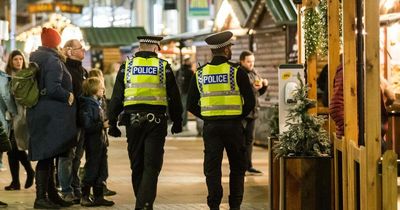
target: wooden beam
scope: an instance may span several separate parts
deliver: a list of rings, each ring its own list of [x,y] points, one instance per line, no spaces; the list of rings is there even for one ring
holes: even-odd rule
[[[379,26],[379,1],[364,1],[364,7],[365,29],[366,33],[365,38],[365,88],[364,92],[365,98],[365,143],[367,155],[366,158],[366,171],[367,175],[366,186],[366,206],[368,209],[381,210],[381,180],[378,175],[377,164],[381,156],[381,145],[380,141],[381,137],[381,120],[380,111],[381,107],[380,100],[380,64],[379,60],[380,56],[379,35],[380,30]],[[395,186],[397,183],[393,183]]]
[[[340,24],[339,26],[340,18],[340,10],[339,12],[340,2],[337,0],[330,0],[326,3],[328,3],[328,65],[328,84],[329,102],[332,97],[333,93],[333,88],[334,78],[336,73],[336,69],[340,63],[340,54],[339,56],[340,48]],[[345,150],[343,153],[343,140],[338,140],[332,135],[336,130],[334,121],[329,116],[329,136],[334,143],[334,151],[338,150],[341,151],[342,157],[342,161],[338,163],[336,152],[335,155],[334,171],[335,175],[335,209],[338,210],[340,209],[347,210],[347,159],[345,159]],[[339,175],[342,176],[342,193],[343,194],[339,195],[338,176],[338,170],[339,164],[341,164],[342,170],[342,174]],[[339,207],[339,200],[340,196],[342,199],[342,205],[343,206]]]
[[[383,156],[382,167],[382,186],[383,196],[382,194],[383,202],[383,209],[388,210],[396,210],[397,208],[397,185],[396,185],[392,183],[397,183],[397,154],[392,150],[387,150]]]
[[[310,56],[309,57],[307,61],[307,80],[310,90],[309,88],[308,94],[308,98],[317,102],[317,81],[316,83],[317,77],[317,55],[315,54]],[[311,108],[308,112],[311,114],[317,114],[317,104],[316,107]]]
[[[335,209],[337,210],[341,209],[343,210],[347,210],[347,206],[348,184],[348,175],[347,170],[348,172],[347,163],[348,159],[347,150],[347,146],[346,142],[343,138],[338,140],[335,134],[334,135],[333,139],[334,143],[334,160],[335,186]],[[342,179],[341,188],[342,186],[342,194],[339,194],[339,177],[343,178]],[[338,153],[341,152],[341,163],[338,159]],[[340,196],[342,199],[342,205],[339,205],[339,200]],[[341,174],[339,174],[339,169],[340,165],[342,169]]]
[[[344,105],[345,137],[346,145],[348,145],[347,150],[348,159],[347,160],[348,179],[347,198],[347,209],[350,210],[356,209],[355,179],[355,174],[354,161],[350,147],[350,143],[355,144],[358,140],[358,129],[357,98],[357,85],[356,62],[356,39],[354,26],[356,15],[355,9],[356,7],[356,2],[347,0],[343,2],[343,18],[342,16],[343,24],[343,66],[344,70],[343,74],[344,82],[343,87]]]
[[[298,55],[298,64],[303,64],[304,62],[304,50],[303,46],[304,46],[303,40],[302,21],[302,14],[301,10],[302,8],[302,4],[298,4],[297,7],[297,37]]]
[[[357,156],[356,158],[358,152],[357,151],[358,147],[354,141],[346,141],[345,146],[346,144],[347,162],[347,168],[348,188],[348,198],[347,196],[348,204],[347,209],[349,210],[353,210],[358,209],[356,205],[357,205],[356,196],[357,191],[355,182],[357,179],[356,180],[355,165],[357,161]]]
[[[356,57],[356,39],[354,27],[356,15],[355,12],[355,1],[347,1],[343,1],[343,31],[344,53],[343,58],[344,62],[344,72],[343,77],[344,87],[343,91],[344,99],[344,104],[345,138],[346,141],[358,141],[358,126],[357,121],[358,117],[357,110],[357,90]]]
[[[339,34],[340,26],[339,24],[340,20],[339,8],[340,2],[337,0],[329,0],[328,3],[328,73],[328,84],[329,102],[331,98],[333,93],[333,85],[336,69],[339,65],[341,63],[340,58],[340,32]],[[330,118],[329,122],[330,124],[330,133],[335,132],[335,126],[334,121]]]

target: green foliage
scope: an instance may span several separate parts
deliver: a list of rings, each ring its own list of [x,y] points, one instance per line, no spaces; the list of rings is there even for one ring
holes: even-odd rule
[[[279,137],[279,141],[274,145],[273,150],[276,154],[277,158],[283,156],[326,156],[330,154],[330,147],[331,147],[326,130],[323,127],[325,120],[322,116],[309,115],[308,110],[315,106],[316,102],[307,98],[308,90],[309,88],[303,82],[298,74],[297,76],[300,84],[294,93],[294,97],[296,104],[289,108],[289,112],[285,121],[288,128],[288,130],[282,133]]]
[[[319,43],[321,31],[321,20],[320,15],[315,8],[307,8],[305,11],[305,16],[303,24],[304,33],[305,51],[305,56],[306,60],[311,56],[317,53],[317,49],[319,48]]]
[[[321,21],[320,25],[321,29],[320,38],[320,52],[321,56],[326,56],[328,52],[328,11],[327,0],[321,0],[321,1],[318,8],[320,13]]]

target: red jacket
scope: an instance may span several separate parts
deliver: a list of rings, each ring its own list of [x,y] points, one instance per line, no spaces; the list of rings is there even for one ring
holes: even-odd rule
[[[344,107],[343,86],[343,67],[341,63],[337,68],[334,80],[334,84],[333,93],[330,103],[329,107],[330,115],[335,122],[336,126],[336,134],[338,138],[340,138],[345,135],[344,134]]]

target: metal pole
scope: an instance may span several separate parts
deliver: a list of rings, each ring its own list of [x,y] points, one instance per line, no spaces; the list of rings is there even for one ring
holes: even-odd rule
[[[16,48],[15,38],[16,30],[16,16],[17,0],[10,0],[10,35],[10,46],[11,50],[15,50]]]
[[[131,0],[130,9],[130,26],[134,26],[135,24],[134,20],[135,20],[134,12],[135,8],[135,0]]]

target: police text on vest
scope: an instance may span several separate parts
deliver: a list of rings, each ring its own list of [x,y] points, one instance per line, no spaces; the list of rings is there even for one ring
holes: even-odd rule
[[[134,66],[133,69],[132,74],[135,75],[157,75],[157,73],[158,67],[152,66]]]
[[[213,84],[228,83],[228,74],[213,74],[211,75],[207,75],[203,76],[203,84]]]

